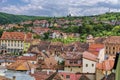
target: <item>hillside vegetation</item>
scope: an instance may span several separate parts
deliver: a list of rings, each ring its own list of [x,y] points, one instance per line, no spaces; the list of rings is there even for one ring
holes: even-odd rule
[[[33,16],[17,15],[2,13],[0,13],[0,24],[18,23],[24,21],[31,20],[33,21],[37,19],[39,20],[44,19],[44,20],[48,20],[49,23],[56,24],[60,25],[61,27],[50,26],[51,29],[55,30],[59,30],[63,32],[70,33],[80,33],[83,37],[85,36],[86,38],[86,35],[91,34],[94,36],[108,36],[115,35],[120,36],[120,14],[119,12],[117,13],[107,13],[99,15],[91,16],[81,16],[77,17],[73,16],[59,17],[47,17]],[[59,19],[64,19],[64,20],[61,25]],[[67,21],[67,23],[63,23],[66,21]],[[25,30],[28,28],[24,29]],[[76,22],[77,21],[79,22]]]
[[[20,15],[16,15],[4,13],[0,12],[0,24],[3,24],[1,25],[6,24],[13,23],[17,23],[28,20],[43,19],[48,19],[48,17],[45,17],[33,16]]]

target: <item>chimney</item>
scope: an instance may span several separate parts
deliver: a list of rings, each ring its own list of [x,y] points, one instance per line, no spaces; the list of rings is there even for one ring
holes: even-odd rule
[[[31,68],[31,74],[34,74],[35,70],[34,68]]]
[[[47,75],[49,75],[49,70],[47,70]]]
[[[16,76],[13,76],[13,80],[16,80]]]

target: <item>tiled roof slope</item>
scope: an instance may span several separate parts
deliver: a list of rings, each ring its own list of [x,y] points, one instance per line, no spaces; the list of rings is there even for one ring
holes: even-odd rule
[[[33,64],[25,60],[17,60],[17,61],[8,66],[7,69],[13,70],[26,71],[24,70],[28,71],[26,70],[31,70],[31,68],[35,68],[37,67]]]
[[[2,37],[1,35],[1,39],[8,40],[23,40],[21,41],[25,40],[29,40],[32,39],[32,34],[30,33],[24,34],[26,33],[20,32],[3,32]]]
[[[114,60],[106,60],[101,63],[97,63],[96,68],[97,66],[97,69],[108,71],[112,69],[114,64]]]
[[[120,44],[120,36],[111,36],[107,38],[104,42],[105,43],[109,43]]]
[[[89,52],[85,51],[84,53],[83,51],[83,58],[94,61],[97,61],[97,56]]]

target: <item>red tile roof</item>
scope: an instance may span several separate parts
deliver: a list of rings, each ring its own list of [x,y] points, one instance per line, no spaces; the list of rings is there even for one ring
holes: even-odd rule
[[[25,41],[30,42],[32,39],[33,38],[32,33],[28,33],[26,34],[25,35]]]
[[[66,52],[65,60],[66,59],[75,60],[73,59],[78,60],[82,59],[82,54],[79,52]]]
[[[21,60],[25,60],[36,61],[37,59],[37,57],[35,56],[22,56],[16,59]]]
[[[120,36],[111,36],[107,38],[104,42],[105,43],[109,43],[120,44]]]
[[[102,44],[91,44],[89,47],[88,51],[97,56],[98,56],[99,52],[103,47],[104,49],[104,45]]]
[[[53,72],[49,72],[49,73],[48,75],[47,71],[44,71],[40,72],[36,72],[33,74],[30,75],[32,76],[36,79],[34,80],[45,80],[50,76],[54,73]]]
[[[94,50],[98,51],[103,48],[104,48],[104,45],[102,44],[92,44],[89,46],[89,50]]]
[[[36,27],[34,29],[33,27],[33,32],[38,33],[36,34],[48,32],[50,29],[48,28]]]
[[[32,34],[30,33],[26,34],[22,32],[3,32],[2,37],[1,35],[1,39],[6,40],[20,40],[25,41],[23,40],[28,40],[32,39]]]
[[[41,68],[44,69],[50,69],[55,70],[57,66],[57,62],[54,57],[48,57],[50,58],[45,58],[43,63],[42,61],[42,63]]]
[[[108,71],[112,69],[114,64],[114,60],[106,60],[101,63],[97,63],[96,68],[102,70]]]
[[[25,36],[23,32],[3,32],[2,37],[1,35],[1,39],[5,39],[14,40],[24,40],[24,36]]]
[[[25,60],[17,60],[17,61],[8,66],[7,65],[7,69],[14,70],[19,70],[23,71],[27,70],[31,70],[31,68],[37,68],[37,66]]]
[[[85,51],[84,53],[83,51],[83,58],[94,61],[97,61],[97,56],[89,52]]]

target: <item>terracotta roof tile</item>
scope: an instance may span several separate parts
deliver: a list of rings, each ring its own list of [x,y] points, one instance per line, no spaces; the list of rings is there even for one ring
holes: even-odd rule
[[[32,38],[32,34],[28,33],[29,34],[26,34],[22,32],[3,32],[2,37],[1,35],[1,39],[12,40],[23,40],[27,39],[27,40]],[[26,39],[25,37],[26,35]]]
[[[42,69],[54,69],[52,70],[56,69],[57,63],[57,62],[54,57],[48,57],[50,58],[45,58],[45,59],[41,66],[42,66]]]
[[[97,66],[97,69],[108,71],[112,69],[114,64],[114,60],[106,60],[101,63],[97,63],[96,68]]]
[[[82,54],[79,52],[66,52],[66,56],[65,59],[81,59],[82,58]]]
[[[27,70],[31,70],[31,68],[37,68],[37,66],[25,60],[17,60],[17,61],[8,66],[7,65],[7,69],[14,70],[24,70],[22,71]]]
[[[103,47],[104,49],[104,45],[102,44],[91,44],[89,47],[88,51],[97,56],[98,56],[99,52]]]
[[[93,61],[97,61],[97,56],[87,51],[83,52],[83,58],[88,59]]]
[[[1,39],[10,39],[15,40],[13,39],[18,40],[24,40],[24,33],[22,32],[4,32],[2,35]]]
[[[47,71],[44,71],[40,72],[36,72],[33,74],[30,75],[32,76],[36,79],[34,80],[45,80],[50,76],[54,73],[53,72],[49,72],[49,73],[48,75]]]
[[[111,36],[107,38],[104,42],[105,43],[109,43],[120,44],[120,36]]]
[[[23,56],[16,58],[19,60],[25,60],[36,61],[37,59],[37,57],[35,56]]]

